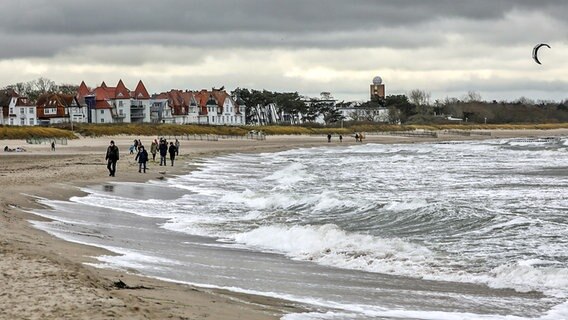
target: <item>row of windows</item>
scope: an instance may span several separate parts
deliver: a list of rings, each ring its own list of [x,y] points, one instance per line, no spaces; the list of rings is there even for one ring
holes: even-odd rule
[[[28,123],[27,124],[30,125],[35,125],[35,120],[34,118],[30,118]],[[26,125],[26,119],[25,118],[21,118],[20,121],[20,125]],[[15,120],[14,118],[10,118],[10,125],[15,125]]]
[[[21,114],[26,114],[26,110],[27,108],[28,114],[35,114],[35,108],[33,107],[22,107],[18,108]],[[11,107],[9,111],[11,113],[9,114],[14,114],[14,107]]]
[[[241,117],[233,116],[220,116],[219,118],[218,116],[219,123],[240,123]],[[214,123],[215,123],[215,116],[212,116],[211,118],[211,122]]]

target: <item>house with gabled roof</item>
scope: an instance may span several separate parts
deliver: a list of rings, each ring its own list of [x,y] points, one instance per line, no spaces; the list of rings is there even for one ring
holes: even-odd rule
[[[165,93],[162,93],[153,95],[151,100],[152,104],[150,118],[152,123],[175,123],[175,121],[172,113],[172,109],[170,106],[169,96]]]
[[[172,111],[175,123],[189,123],[219,125],[245,125],[245,120],[244,105],[238,105],[225,90],[213,88],[211,91],[204,89],[198,92],[175,90],[171,90],[158,96],[167,98]]]
[[[76,96],[72,95],[57,93],[47,93],[40,96],[36,102],[37,116],[39,124],[47,124],[68,123],[71,121],[75,123],[82,123],[87,122],[87,108],[80,104]]]
[[[216,89],[214,88],[210,91],[206,90],[202,90],[199,92],[201,111],[199,119],[199,123],[205,123],[213,125],[245,125],[245,107],[240,105],[224,90]]]
[[[100,86],[90,90],[83,81],[79,88],[77,97],[90,111],[89,117],[91,123],[138,123],[151,122],[151,109],[152,103],[151,98],[141,79],[138,83],[134,91],[129,90],[125,85],[121,79],[115,87],[108,87],[104,81]]]
[[[36,105],[31,102],[27,97],[13,96],[8,107],[8,125],[21,126],[32,126],[38,124],[37,116],[37,112]]]
[[[9,108],[11,101],[12,103],[12,98],[20,96],[12,89],[2,89],[4,90],[0,90],[0,125],[8,125],[9,123]]]

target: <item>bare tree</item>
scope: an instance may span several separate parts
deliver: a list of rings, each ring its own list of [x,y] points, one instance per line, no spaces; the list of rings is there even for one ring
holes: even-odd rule
[[[478,92],[474,91],[468,91],[464,99],[467,102],[480,102],[482,101],[482,97],[481,96]]]
[[[40,94],[52,92],[56,86],[55,82],[49,79],[42,77],[41,77],[36,80],[31,82],[34,89],[38,91]]]
[[[412,89],[408,94],[408,98],[410,102],[417,106],[428,105],[431,95],[430,93],[423,90],[417,89]]]

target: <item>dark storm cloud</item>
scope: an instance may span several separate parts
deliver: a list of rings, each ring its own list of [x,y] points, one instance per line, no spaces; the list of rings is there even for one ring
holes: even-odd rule
[[[354,1],[334,0],[274,0],[270,1],[256,0],[223,1],[217,0],[202,1],[168,0],[164,1],[144,0],[103,0],[97,1],[51,0],[9,1],[5,0],[0,3],[0,11],[6,13],[0,21],[0,28],[6,31],[17,33],[33,33],[78,34],[85,35],[101,33],[110,34],[119,34],[125,32],[170,32],[188,34],[227,32],[270,32],[288,34],[294,34],[365,30],[389,27],[410,27],[430,21],[451,18],[477,20],[481,21],[499,19],[513,10],[544,10],[559,17],[565,16],[567,5],[560,1],[479,0],[475,1],[455,0],[399,0],[395,1],[365,0]]]
[[[563,17],[568,13],[567,4],[561,1],[488,0],[469,1],[461,0],[363,0],[355,1],[333,0],[250,0],[228,1],[214,0],[204,1],[168,0],[164,1],[146,0],[112,0],[87,1],[65,0],[29,0],[25,1],[5,0],[0,3],[0,12],[5,13],[0,21],[0,39],[12,44],[0,54],[0,58],[25,57],[49,57],[73,47],[89,45],[159,45],[167,47],[236,48],[335,48],[356,47],[365,48],[382,47],[400,49],[442,45],[446,40],[445,36],[450,33],[459,33],[469,38],[491,43],[516,43],[528,32],[538,35],[539,23],[526,21],[527,30],[515,32],[518,26],[498,26],[498,30],[491,24],[502,20],[509,14],[516,11],[533,12],[537,9],[547,16]]]
[[[523,87],[523,81],[513,80],[527,72],[541,78],[537,70],[544,70],[555,61],[554,67],[561,70],[561,49],[567,41],[568,1],[502,0],[324,0],[162,0],[1,0],[0,10],[3,14],[0,20],[0,66],[11,74],[9,59],[21,60],[33,75],[71,77],[70,70],[85,78],[81,68],[85,66],[104,66],[100,72],[107,76],[123,77],[122,73],[135,69],[137,77],[159,74],[157,84],[175,75],[161,75],[158,68],[190,68],[191,72],[205,68],[217,69],[217,73],[209,73],[212,82],[228,78],[227,73],[234,72],[234,85],[261,85],[277,91],[282,85],[296,92],[298,86],[309,92],[327,91],[348,92],[366,91],[368,82],[358,83],[346,79],[372,78],[376,71],[390,80],[394,91],[416,88],[463,91],[490,88],[494,90],[515,90]],[[548,64],[535,70],[530,54],[532,47],[539,42],[549,42],[554,49],[549,51]],[[544,81],[534,85],[544,91],[556,88],[558,84]],[[548,76],[557,80],[565,73],[557,72]],[[479,73],[490,80],[471,79]],[[254,74],[243,76],[243,70],[255,70]],[[191,76],[198,82],[208,78]]]

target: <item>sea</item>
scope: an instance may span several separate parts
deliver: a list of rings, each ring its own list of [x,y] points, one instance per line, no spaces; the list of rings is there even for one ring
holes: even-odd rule
[[[143,183],[111,183],[83,188],[85,195],[62,201],[38,199],[47,208],[33,210],[37,214],[53,220],[49,222],[32,221],[36,227],[65,240],[101,247],[115,254],[96,257],[95,267],[118,269],[168,281],[285,299],[291,303],[306,306],[306,311],[283,315],[282,320],[340,319],[516,319],[562,320],[568,317],[568,137],[555,137],[432,143],[338,145],[296,149],[272,153],[239,153],[206,158],[187,164],[187,173],[175,177]]]

